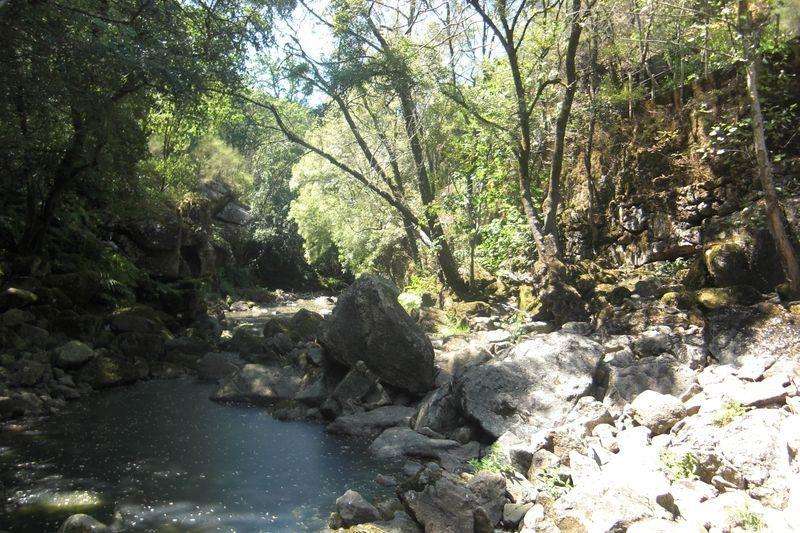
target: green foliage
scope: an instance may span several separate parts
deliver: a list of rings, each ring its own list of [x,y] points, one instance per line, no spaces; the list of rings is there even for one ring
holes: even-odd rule
[[[724,408],[718,414],[714,421],[714,425],[718,427],[723,427],[729,424],[739,417],[743,415],[750,410],[752,410],[752,407],[747,407],[738,402],[730,400],[725,403]]]
[[[544,469],[536,473],[536,480],[542,484],[545,492],[549,494],[552,498],[556,499],[573,487],[572,482],[570,478],[561,474],[555,469]]]
[[[447,314],[447,318],[446,333],[450,335],[466,335],[471,332],[468,322],[465,317],[460,317],[456,314],[451,312]]]
[[[395,280],[402,279],[409,260],[404,253],[403,241],[405,234],[396,213],[377,201],[372,193],[355,183],[353,179],[345,175],[313,156],[306,156],[295,169],[295,175],[292,182],[296,196],[289,213],[303,239],[307,261],[313,265],[332,250],[337,250],[340,264],[356,275],[366,271],[376,272]]]
[[[420,295],[427,293],[434,295],[439,292],[439,284],[437,280],[434,276],[415,273],[411,273],[408,283],[404,289],[404,292]]]
[[[398,302],[409,314],[416,309],[418,309],[421,307],[422,299],[420,295],[415,293],[407,292],[401,292],[398,296]]]
[[[487,454],[480,458],[475,458],[468,460],[469,465],[471,466],[476,474],[484,471],[503,474],[509,474],[514,472],[514,468],[501,453],[497,445],[492,445],[487,450]]]
[[[659,273],[666,276],[675,276],[679,272],[690,267],[691,263],[689,259],[680,257],[673,260],[659,263],[657,268]]]
[[[104,248],[100,260],[96,265],[104,291],[114,305],[122,305],[130,303],[135,300],[134,292],[144,274],[123,254],[108,248]]]
[[[735,510],[735,517],[741,528],[746,531],[761,531],[763,526],[763,520],[762,516],[751,509],[748,506]]]
[[[698,462],[696,457],[690,453],[686,453],[679,457],[671,452],[665,452],[659,457],[663,466],[664,471],[671,480],[688,479],[697,479],[697,472]]]
[[[0,127],[0,145],[7,147],[0,161],[0,186],[24,199],[20,205],[29,211],[25,246],[39,247],[41,236],[65,200],[73,196],[94,207],[107,206],[116,212],[163,197],[170,177],[180,181],[190,174],[185,157],[189,122],[199,123],[197,115],[204,115],[204,98],[210,87],[240,88],[246,51],[267,44],[273,9],[287,7],[279,0],[268,4],[247,0],[223,0],[208,6],[174,0],[141,3],[131,1],[75,0],[65,5],[49,2],[5,2],[0,8]],[[161,161],[147,161],[155,144],[163,147]]]

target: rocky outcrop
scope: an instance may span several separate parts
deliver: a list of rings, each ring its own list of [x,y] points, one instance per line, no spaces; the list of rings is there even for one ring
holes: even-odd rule
[[[385,383],[413,393],[422,394],[434,387],[434,353],[429,339],[398,303],[396,290],[385,281],[373,276],[363,276],[340,296],[323,334],[322,342],[333,359],[350,367],[360,360]]]
[[[565,415],[573,403],[582,396],[592,395],[603,356],[603,348],[598,344],[577,334],[555,332],[536,336],[515,346],[505,354],[483,365],[473,367],[465,371],[457,381],[457,385],[465,414],[478,422],[483,429],[496,438],[511,429],[523,428],[530,433],[546,427]]]
[[[401,499],[411,515],[428,531],[447,533],[491,533],[502,518],[503,505],[505,504],[505,480],[501,474],[481,473],[464,483],[459,477],[434,466],[424,469],[398,491]]]

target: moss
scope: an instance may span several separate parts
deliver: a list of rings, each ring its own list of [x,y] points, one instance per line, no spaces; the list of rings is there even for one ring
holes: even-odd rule
[[[533,287],[525,285],[520,287],[518,297],[518,307],[521,312],[529,314],[532,313],[539,308],[541,304],[538,297],[535,293]]]
[[[473,301],[471,302],[458,302],[453,304],[451,311],[460,317],[478,316],[489,311],[490,307],[487,303],[479,301]]]
[[[32,513],[61,514],[73,514],[91,511],[100,507],[105,503],[102,499],[99,494],[91,491],[69,491],[67,492],[59,492],[45,493],[38,496],[29,503],[25,503],[20,509],[21,512]]]
[[[690,309],[698,304],[698,299],[695,293],[688,291],[666,292],[661,298],[661,302],[667,305],[679,308],[680,309]]]
[[[732,422],[737,418],[747,413],[753,407],[747,407],[735,401],[728,401],[714,420],[714,425],[718,427],[722,427],[726,426]]]
[[[743,285],[720,288],[709,288],[698,290],[696,293],[697,300],[701,305],[707,309],[716,309],[738,305],[753,305],[761,300],[761,294],[755,289],[749,286]]]

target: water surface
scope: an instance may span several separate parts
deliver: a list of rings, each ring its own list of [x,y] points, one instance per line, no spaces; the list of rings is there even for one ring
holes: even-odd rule
[[[0,530],[23,532],[53,531],[69,512],[53,512],[54,503],[67,503],[109,523],[117,512],[129,531],[230,531],[243,532],[314,531],[323,527],[337,497],[349,487],[367,496],[377,494],[376,474],[388,467],[368,458],[365,442],[327,434],[319,424],[277,421],[262,409],[219,405],[207,399],[215,387],[186,380],[148,382],[102,393],[72,405],[67,412],[42,421],[23,431],[0,431],[0,478],[5,486],[6,509],[0,516]]]

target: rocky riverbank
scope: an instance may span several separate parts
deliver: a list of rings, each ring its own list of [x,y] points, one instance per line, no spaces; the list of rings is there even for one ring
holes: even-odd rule
[[[6,366],[5,417],[55,411],[67,398],[90,390],[150,376],[165,377],[187,373],[219,382],[214,400],[267,406],[276,417],[324,422],[328,431],[370,438],[370,452],[377,458],[404,462],[405,477],[378,476],[377,483],[396,488],[396,500],[369,502],[351,490],[338,499],[329,527],[354,531],[680,531],[793,530],[800,501],[800,465],[797,461],[800,421],[800,336],[798,308],[746,288],[706,289],[688,293],[665,277],[649,276],[596,286],[592,303],[596,310],[592,322],[566,323],[557,330],[551,323],[519,320],[519,302],[460,304],[461,329],[445,331],[454,319],[435,307],[420,307],[409,316],[397,302],[396,290],[378,278],[364,277],[339,297],[295,303],[275,315],[251,301],[223,303],[214,328],[189,327],[172,334],[155,313],[135,308],[109,317],[97,342],[52,342]],[[5,296],[4,332],[36,326],[36,300],[17,290]],[[142,351],[124,352],[132,344]]]

